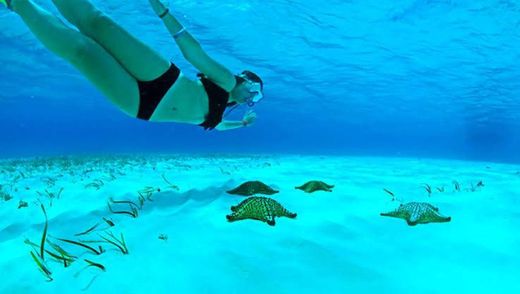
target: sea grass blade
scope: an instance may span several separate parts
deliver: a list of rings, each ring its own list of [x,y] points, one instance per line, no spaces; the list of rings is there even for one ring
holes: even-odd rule
[[[169,181],[167,179],[163,173],[162,176],[163,179],[168,185],[173,186],[173,184]]]
[[[53,274],[48,269],[37,257],[32,250],[30,253],[33,259],[38,266],[39,268],[46,277],[51,281],[53,280],[51,276]]]
[[[104,237],[100,237],[103,239],[107,242],[117,247],[123,254],[127,254],[127,251],[120,245],[115,242]]]
[[[55,244],[49,240],[47,240],[47,242],[53,249],[59,253],[64,257],[68,258],[72,260],[76,259],[77,257],[70,254],[62,248],[59,245]]]
[[[144,188],[138,191],[138,192],[149,193],[154,192],[156,189],[154,187],[148,186]]]
[[[111,240],[104,236],[100,235],[99,235],[102,239],[111,244],[115,246],[124,254],[128,254],[129,252],[125,242],[123,234],[121,234],[121,240],[117,239],[113,234],[112,232],[107,232],[109,233],[106,233],[109,237],[113,239],[114,240]]]
[[[60,256],[48,250],[46,250],[47,255],[48,254],[55,259],[59,261],[64,263],[64,267],[66,267],[68,266],[67,262],[71,262],[70,263],[74,261],[74,259],[62,255]]]
[[[123,234],[121,232],[121,241],[120,241],[122,245],[125,249],[125,253],[126,252],[125,254],[127,254],[129,253],[125,242]]]
[[[108,202],[109,211],[115,214],[127,214],[135,218],[137,218],[138,214],[137,209],[133,207],[131,207],[132,209],[132,211],[117,211],[113,210],[111,205]]]
[[[57,194],[56,198],[57,197],[59,199],[62,192],[63,192],[64,188],[62,186],[61,188]]]
[[[44,250],[45,242],[47,234],[48,224],[48,220],[46,212],[44,207],[42,203],[41,205],[45,218],[45,224],[43,233],[40,248],[40,256],[44,261]]]
[[[26,239],[25,238],[24,243],[33,247],[33,249],[37,250],[38,249],[41,247],[37,244],[33,242],[28,239]]]
[[[112,198],[110,198],[110,202],[114,203],[115,204],[130,204],[128,205],[138,207],[137,204],[136,205],[133,201],[125,200],[115,200]]]
[[[114,222],[113,221],[109,219],[103,218],[104,221],[111,227],[115,226]]]
[[[82,289],[80,290],[83,291],[87,291],[96,279],[97,279],[98,275],[94,276],[86,286]]]
[[[112,211],[112,213],[117,214],[126,214],[132,216],[134,218],[138,217],[136,216],[138,215],[134,212],[136,211]]]
[[[85,248],[93,252],[97,255],[100,255],[102,252],[102,250],[98,251],[95,249],[87,245],[80,242],[75,241],[71,240],[64,239],[58,238],[58,240],[75,245]]]
[[[394,196],[394,193],[389,190],[385,188],[383,188],[384,191],[392,196]]]
[[[99,223],[96,224],[92,227],[85,231],[81,233],[75,234],[75,236],[78,236],[85,235],[96,229],[99,225]]]
[[[101,264],[85,259],[83,260],[89,264],[88,266],[92,266],[97,267],[102,270],[105,271],[106,271],[106,268]]]
[[[141,209],[142,209],[144,205],[145,199],[141,194],[142,193],[139,193],[139,197],[138,197],[140,208]]]

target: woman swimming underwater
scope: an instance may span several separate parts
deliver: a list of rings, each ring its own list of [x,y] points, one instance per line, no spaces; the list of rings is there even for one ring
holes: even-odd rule
[[[170,12],[168,8],[159,0],[149,0],[154,11],[162,20],[176,42],[186,60],[201,72],[198,80],[192,80],[184,76],[178,67],[133,36],[87,0],[51,0],[65,18],[79,30],[72,29],[56,17],[29,0],[0,0],[0,2],[19,15],[32,32],[50,51],[66,60],[75,67],[107,97],[125,113],[143,120],[162,122],[176,122],[200,125],[205,129],[229,130],[249,125],[256,120],[255,112],[248,112],[241,121],[228,121],[222,120],[227,107],[243,104],[252,105],[263,98],[263,81],[256,75],[248,70],[236,75],[208,55],[197,41]]]

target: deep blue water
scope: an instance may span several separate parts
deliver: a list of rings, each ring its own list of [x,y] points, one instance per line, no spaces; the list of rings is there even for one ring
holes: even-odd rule
[[[126,116],[108,101],[73,68],[47,51],[32,35],[16,15],[0,8],[0,157],[52,154],[126,152],[263,152],[445,157],[450,158],[520,162],[520,128],[520,3],[513,1],[388,0],[340,1],[169,1],[173,11],[212,56],[234,71],[253,70],[264,79],[266,97],[256,108],[258,119],[253,127],[229,132],[203,131],[200,127],[170,123],[146,123]],[[122,25],[179,65],[189,75],[195,76],[196,71],[185,61],[162,25],[144,0],[136,1],[92,1]],[[37,2],[50,11],[57,12],[48,0]]]

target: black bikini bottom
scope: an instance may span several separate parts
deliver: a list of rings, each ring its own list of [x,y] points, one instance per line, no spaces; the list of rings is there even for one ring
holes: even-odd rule
[[[149,120],[153,114],[158,105],[167,92],[176,81],[180,73],[180,71],[178,67],[172,63],[169,69],[163,74],[159,77],[151,81],[138,81],[138,85],[140,97],[138,113],[137,118],[145,120]]]

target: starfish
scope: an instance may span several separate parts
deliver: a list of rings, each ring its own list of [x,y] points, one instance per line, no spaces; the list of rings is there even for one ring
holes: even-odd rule
[[[449,222],[451,219],[451,217],[446,217],[439,214],[439,209],[428,203],[420,202],[411,202],[406,204],[401,204],[396,210],[386,213],[381,213],[381,216],[387,216],[392,217],[401,218],[406,220],[408,225],[413,226],[417,224],[424,224],[434,222]]]
[[[321,181],[310,181],[298,187],[295,187],[295,189],[299,189],[304,191],[308,193],[311,193],[316,191],[320,191],[332,192],[332,187],[333,189],[334,185],[329,185]]]
[[[237,205],[231,207],[232,214],[225,216],[229,222],[246,219],[253,219],[265,222],[269,225],[274,226],[275,224],[275,217],[280,217],[284,216],[290,218],[296,218],[297,214],[296,213],[292,213],[287,210],[279,203],[271,198],[254,196],[246,199]]]
[[[242,184],[236,188],[231,190],[227,191],[227,193],[245,196],[250,196],[255,194],[259,194],[272,195],[278,193],[279,191],[273,189],[267,185],[259,181],[249,181]]]

